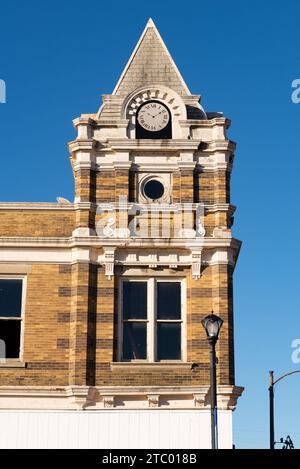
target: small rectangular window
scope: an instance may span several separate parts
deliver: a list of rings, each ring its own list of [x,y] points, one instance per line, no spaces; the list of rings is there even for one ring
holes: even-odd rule
[[[122,334],[123,338],[122,353],[122,359],[127,361],[147,359],[147,317],[148,313],[147,308],[147,282],[123,281],[122,314]]]
[[[181,335],[181,321],[182,317],[181,304],[181,282],[167,282],[157,281],[156,308],[157,347],[156,358],[158,361],[163,360],[181,360],[181,344],[182,340]]]
[[[181,360],[181,324],[171,323],[167,323],[163,322],[157,324],[157,360]]]
[[[147,359],[147,353],[146,346],[147,342],[146,333],[147,335],[146,327],[146,323],[136,323],[124,322],[123,349],[123,360]]]
[[[147,282],[123,282],[123,319],[147,319]]]
[[[157,282],[157,319],[168,319],[172,320],[181,319],[181,290],[179,282]]]
[[[23,279],[0,279],[0,356],[1,359],[10,358],[19,358],[20,354],[21,320],[22,322],[22,303],[23,283]]]
[[[21,317],[22,297],[22,280],[18,279],[0,279],[0,317]]]

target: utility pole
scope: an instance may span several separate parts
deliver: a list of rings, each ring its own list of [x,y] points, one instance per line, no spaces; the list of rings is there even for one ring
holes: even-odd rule
[[[269,374],[269,400],[270,430],[270,448],[271,450],[275,449],[275,444],[274,423],[274,371],[270,371]]]
[[[269,371],[269,409],[270,431],[270,449],[275,449],[275,440],[274,417],[274,386],[280,381],[291,375],[298,373],[300,373],[300,370],[294,370],[296,371],[289,372],[274,380],[274,371]],[[281,441],[279,442],[284,443],[291,449],[291,444],[293,447],[293,443],[289,436],[287,438],[285,442]],[[286,449],[288,448],[283,448]]]

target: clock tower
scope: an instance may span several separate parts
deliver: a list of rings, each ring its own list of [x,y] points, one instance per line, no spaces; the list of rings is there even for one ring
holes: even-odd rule
[[[200,445],[209,445],[209,349],[200,320],[213,310],[225,321],[217,347],[218,363],[217,367],[220,446],[231,447],[231,413],[243,388],[236,387],[234,378],[233,305],[232,278],[241,243],[231,236],[234,208],[230,200],[230,179],[236,145],[226,137],[230,121],[220,113],[206,112],[200,104],[200,96],[190,92],[154,24],[150,18],[112,94],[104,95],[97,114],[86,114],[73,121],[79,136],[69,144],[76,183],[77,225],[73,235],[88,247],[90,257],[103,267],[97,274],[97,288],[106,293],[98,297],[97,310],[100,322],[96,332],[98,347],[96,351],[94,380],[99,396],[98,406],[108,406],[115,411],[132,408],[151,411],[165,411],[171,419],[177,414],[179,423],[184,410],[200,424],[203,439]]]
[[[241,244],[232,234],[235,208],[230,199],[230,182],[236,144],[226,137],[230,122],[222,113],[208,112],[200,105],[200,96],[190,92],[154,24],[150,18],[112,94],[103,94],[101,103],[94,113],[82,114],[72,122],[78,135],[69,144],[70,157],[75,183],[74,202],[59,198],[56,203],[0,203],[0,359],[0,401],[0,420],[5,437],[0,443],[11,447],[100,448],[209,448],[211,443],[210,426],[210,365],[209,346],[201,321],[212,311],[223,319],[223,324],[217,344],[217,395],[219,448],[232,448],[232,413],[243,389],[235,385],[233,309],[233,275]]]

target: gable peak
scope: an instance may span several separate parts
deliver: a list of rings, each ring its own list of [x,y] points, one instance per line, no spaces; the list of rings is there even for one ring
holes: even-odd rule
[[[147,23],[119,80],[113,92],[113,95],[125,96],[141,86],[150,85],[155,83],[168,86],[182,96],[190,95],[190,92],[177,67],[157,29],[151,17]]]

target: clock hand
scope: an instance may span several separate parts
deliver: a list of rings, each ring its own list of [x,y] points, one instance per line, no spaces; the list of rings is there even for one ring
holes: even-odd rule
[[[162,113],[164,111],[160,111],[159,113],[152,117],[155,117]]]

